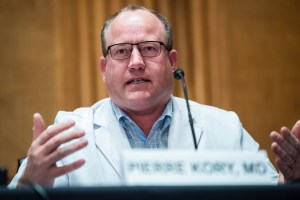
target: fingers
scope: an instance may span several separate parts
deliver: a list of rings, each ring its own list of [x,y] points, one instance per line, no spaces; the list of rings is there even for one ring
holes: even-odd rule
[[[37,113],[33,115],[33,135],[34,139],[28,151],[28,161],[22,177],[26,180],[45,185],[53,185],[55,178],[69,172],[79,168],[86,162],[82,159],[78,160],[70,164],[59,167],[56,164],[56,162],[77,151],[87,146],[88,142],[84,137],[85,133],[84,131],[71,128],[75,125],[75,121],[69,121],[62,123],[53,125],[49,128],[47,128],[41,115]]]
[[[51,176],[56,177],[58,177],[68,173],[75,170],[79,168],[85,164],[85,160],[83,159],[79,159],[81,160],[74,161],[73,163],[59,167],[57,167],[53,168],[50,172]]]
[[[51,138],[44,144],[43,153],[44,154],[46,155],[50,153],[55,150],[61,145],[76,139],[83,137],[85,134],[85,132],[81,130],[74,130],[64,134],[57,134]]]
[[[49,155],[47,159],[49,159],[49,162],[53,163],[81,149],[87,146],[88,142],[85,138],[74,143],[67,145],[63,147],[57,148],[50,154]],[[70,140],[73,140],[72,136],[71,138],[70,136]],[[80,135],[79,137],[81,137]]]
[[[299,142],[300,140],[300,120],[298,120],[295,124],[293,128],[292,127],[292,132],[294,136],[298,139]]]
[[[298,137],[297,139],[297,134],[299,134],[300,136],[300,122],[298,121],[291,131],[288,128],[284,127],[281,128],[280,133],[276,132],[275,131],[271,132],[270,136],[273,141],[272,145],[271,146],[272,151],[276,154],[276,157],[275,162],[279,169],[282,173],[284,177],[284,181],[287,182],[299,179],[300,175],[300,143]]]
[[[47,128],[44,121],[42,117],[39,113],[35,113],[33,116],[33,124],[34,122],[33,129],[33,139],[34,141],[37,140],[36,142],[38,145],[42,145],[51,138],[59,133],[64,131],[70,128],[76,124],[72,121],[69,121],[61,124],[55,125],[47,130]]]
[[[284,175],[284,179],[292,179],[292,178],[294,174],[293,175],[293,170],[288,166],[279,158],[277,157],[275,160],[275,162],[278,167],[280,172]]]
[[[291,168],[291,166],[292,168],[295,162],[295,159],[290,155],[282,148],[281,147],[281,146],[277,144],[279,143],[273,142],[271,146],[271,148],[273,151],[278,157],[281,161],[285,163],[285,165],[286,165]]]
[[[54,125],[48,129],[46,130],[41,134],[40,133],[40,137],[38,137],[36,141],[37,145],[42,145],[46,143],[49,139],[62,132],[67,130],[76,124],[72,121],[68,121],[63,123]]]
[[[55,163],[68,155],[69,155],[87,146],[88,143],[87,140],[83,139],[84,140],[81,140],[68,146],[57,149],[49,155],[47,159],[49,163]],[[85,164],[85,160],[84,159],[80,159],[76,161],[75,161],[70,164],[65,165],[58,167],[54,164],[50,167],[48,172],[51,177],[58,177],[68,173],[75,170],[79,168]]]
[[[46,128],[44,121],[42,117],[39,113],[35,113],[33,116],[33,140],[35,140]]]
[[[300,145],[299,141],[292,132],[290,132],[287,128],[283,127],[281,130],[281,133],[285,140],[290,144],[291,144],[296,151],[297,154],[297,151],[300,151]]]
[[[297,141],[290,133],[288,129],[284,127],[284,128],[281,129],[281,134],[278,133],[274,131],[270,134],[270,136],[274,143],[275,143],[279,144],[275,146],[274,147],[272,143],[272,149],[277,155],[281,157],[281,159],[287,162],[290,162],[291,158],[293,160],[295,160],[298,154],[298,152],[296,148]]]
[[[71,154],[87,146],[88,142],[86,139],[83,139],[76,142],[66,146],[59,148],[55,149],[50,155],[49,153],[47,160],[48,158],[49,163],[54,163]]]
[[[88,142],[84,139],[77,141],[75,140],[81,138],[85,135],[85,132],[81,130],[70,130],[65,133],[61,133],[70,127],[74,126],[74,122],[66,122],[66,123],[55,125],[41,134],[32,145],[28,152],[28,156],[29,160],[34,160],[38,163],[37,165],[43,166],[47,168],[51,166],[61,159],[74,152],[86,146]],[[67,146],[65,144],[69,142],[72,143]]]

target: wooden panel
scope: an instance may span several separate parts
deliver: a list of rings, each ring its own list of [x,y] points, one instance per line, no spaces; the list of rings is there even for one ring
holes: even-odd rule
[[[55,22],[54,26],[55,34],[55,39],[56,65],[55,65],[57,73],[57,92],[59,96],[59,109],[72,110],[80,105],[81,101],[80,90],[81,79],[80,68],[80,61],[82,60],[80,56],[80,40],[79,31],[79,21],[78,4],[78,0],[66,0],[62,1],[56,0],[54,2],[54,7],[55,15],[52,16]]]
[[[230,1],[209,1],[211,5],[210,15],[214,17],[211,22],[211,36],[210,40],[211,50],[211,64],[212,104],[228,109],[236,111],[239,115],[246,128],[261,145],[262,149],[267,149],[271,155],[269,133],[274,129],[279,130],[282,125],[291,127],[300,117],[300,95],[299,91],[300,85],[299,79],[300,69],[300,59],[299,55],[300,51],[300,17],[299,12],[300,6],[300,2],[296,0],[284,1],[280,0],[246,1],[232,0]]]
[[[16,172],[18,157],[23,156],[27,154],[27,150],[32,139],[32,116],[34,112],[41,112],[44,116],[47,123],[52,123],[54,117],[56,113],[57,99],[55,88],[55,83],[56,79],[55,72],[55,63],[53,31],[53,8],[52,1],[18,0],[13,0],[9,1],[0,1],[0,53],[1,57],[0,62],[0,83],[1,87],[0,98],[0,119],[1,123],[0,130],[0,166],[8,167],[10,176]]]

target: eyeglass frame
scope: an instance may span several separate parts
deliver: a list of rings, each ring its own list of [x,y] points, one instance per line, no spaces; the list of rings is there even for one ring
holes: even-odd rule
[[[164,43],[165,42],[157,41],[142,41],[144,42],[132,43],[126,43],[128,42],[123,43],[119,43],[108,46],[107,48],[105,58],[108,55],[111,48],[112,47],[117,45],[130,44],[131,46],[131,52],[129,56],[125,58],[119,59],[114,59],[111,53],[110,54],[112,59],[115,60],[124,60],[130,58],[130,57],[132,53],[133,45],[137,45],[137,46],[142,43],[153,42],[159,43],[160,45],[160,50],[158,55],[154,56],[145,56],[141,54],[140,50],[138,50],[142,57],[147,57],[151,58],[152,57],[156,57],[160,55],[161,53],[161,46],[163,46],[167,51],[171,51],[171,49],[167,47]]]

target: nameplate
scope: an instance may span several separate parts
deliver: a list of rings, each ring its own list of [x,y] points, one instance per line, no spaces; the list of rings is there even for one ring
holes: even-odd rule
[[[178,150],[130,150],[124,152],[122,162],[124,182],[125,184],[130,186],[137,185],[259,185],[274,184],[271,179],[269,169],[266,152],[265,151],[251,152],[228,152],[224,151],[220,152],[207,152],[203,153],[194,151]]]

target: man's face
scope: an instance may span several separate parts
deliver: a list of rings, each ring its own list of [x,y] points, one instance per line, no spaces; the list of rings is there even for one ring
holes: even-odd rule
[[[134,45],[131,56],[124,60],[113,60],[109,52],[105,59],[103,56],[100,61],[103,78],[107,88],[109,95],[116,104],[125,111],[141,111],[148,112],[160,105],[166,103],[170,97],[172,90],[173,71],[177,68],[177,52],[173,49],[170,53],[161,45],[161,52],[159,56],[149,58],[141,56],[136,45]],[[106,33],[106,42],[107,46],[120,43],[136,43],[146,41],[158,41],[165,42],[165,32],[162,23],[152,14],[143,10],[138,10],[134,11],[129,11],[121,13],[111,24]]]

